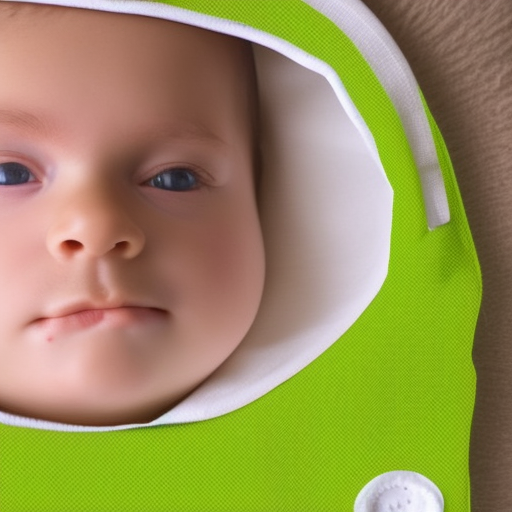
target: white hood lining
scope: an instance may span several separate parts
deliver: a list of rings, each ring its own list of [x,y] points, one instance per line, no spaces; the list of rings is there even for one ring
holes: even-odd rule
[[[68,0],[45,3],[148,15],[195,25],[259,42],[254,47],[260,94],[264,167],[261,194],[261,218],[267,261],[267,274],[264,295],[257,317],[246,338],[226,362],[196,390],[170,411],[150,423],[99,427],[69,425],[32,419],[0,412],[0,423],[51,430],[74,431],[104,431],[206,420],[231,412],[256,400],[300,371],[333,344],[359,317],[379,291],[386,277],[389,258],[392,212],[392,191],[380,162],[372,136],[335,73],[330,67],[282,40],[235,23],[205,16],[162,4],[142,2]]]

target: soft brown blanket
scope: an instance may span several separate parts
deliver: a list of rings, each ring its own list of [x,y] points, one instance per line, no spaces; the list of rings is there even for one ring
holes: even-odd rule
[[[476,334],[473,356],[477,374],[477,396],[473,424],[470,454],[472,512],[512,512],[512,0],[364,0],[396,40],[411,65],[445,139],[454,167],[479,256],[483,278],[483,301]]]

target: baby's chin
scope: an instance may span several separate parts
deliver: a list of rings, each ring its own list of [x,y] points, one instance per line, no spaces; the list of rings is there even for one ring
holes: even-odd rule
[[[189,395],[193,389],[183,393],[177,392],[167,399],[150,398],[134,400],[125,399],[125,403],[121,405],[117,402],[110,403],[104,398],[100,400],[91,401],[94,397],[86,397],[89,399],[82,402],[79,398],[74,400],[62,400],[58,402],[54,400],[40,400],[34,403],[21,403],[9,402],[5,404],[0,402],[0,410],[6,413],[43,421],[73,425],[86,426],[111,426],[127,424],[149,423],[169,411]]]
[[[95,338],[88,347],[85,340],[81,340],[85,348],[62,361],[59,369],[48,374],[36,376],[24,382],[24,387],[20,386],[16,395],[4,396],[0,393],[0,410],[15,415],[49,422],[82,426],[109,426],[150,423],[169,411],[184,400],[203,384],[216,369],[230,356],[241,340],[233,342],[231,349],[215,359],[211,357],[195,358],[189,356],[180,360],[177,353],[173,358],[161,354],[156,358],[154,352],[147,353],[127,348],[120,340],[101,343],[101,339]]]

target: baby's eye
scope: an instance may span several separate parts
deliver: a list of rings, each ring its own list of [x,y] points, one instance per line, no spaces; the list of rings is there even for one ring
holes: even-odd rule
[[[0,164],[0,186],[5,185],[19,185],[24,184],[31,181],[34,181],[34,177],[28,168],[24,165],[20,163],[16,162],[5,162]]]
[[[177,167],[166,170],[158,174],[148,181],[147,183],[151,186],[171,191],[188,191],[193,190],[199,187],[200,181],[194,172],[186,168]]]

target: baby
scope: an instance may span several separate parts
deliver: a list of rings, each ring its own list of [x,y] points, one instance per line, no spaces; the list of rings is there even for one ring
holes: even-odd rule
[[[160,19],[96,11],[0,2],[0,206],[0,304],[0,410],[43,420],[93,426],[149,422],[164,413],[198,386],[235,350],[253,323],[263,294],[265,259],[255,189],[257,159],[256,84],[250,44],[228,36]]]

